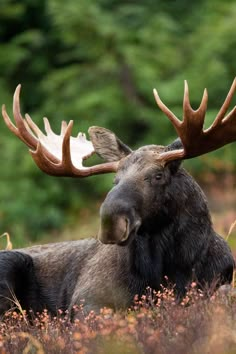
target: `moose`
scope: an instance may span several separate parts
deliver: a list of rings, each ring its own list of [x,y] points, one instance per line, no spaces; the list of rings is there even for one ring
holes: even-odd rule
[[[37,166],[44,172],[53,176],[85,177],[97,174],[115,173],[114,186],[107,195],[100,209],[100,227],[96,238],[73,241],[54,243],[15,250],[0,252],[0,313],[7,311],[12,305],[11,299],[14,294],[24,309],[36,312],[46,308],[51,314],[56,313],[58,309],[67,310],[72,314],[74,306],[85,300],[84,311],[98,311],[102,307],[109,307],[115,309],[125,309],[131,305],[135,295],[142,295],[148,287],[157,290],[172,283],[177,297],[183,297],[190,283],[194,280],[201,289],[208,288],[214,283],[215,287],[231,282],[234,266],[234,260],[226,241],[214,231],[205,195],[197,183],[181,165],[181,161],[208,153],[236,140],[236,106],[226,115],[236,87],[235,79],[223,104],[210,128],[203,130],[208,98],[206,89],[198,110],[193,110],[190,104],[188,85],[185,80],[183,104],[183,120],[179,120],[174,114],[161,100],[156,90],[153,91],[156,103],[169,119],[177,132],[178,138],[168,146],[148,145],[133,151],[112,132],[107,129],[95,126],[89,128],[90,141],[80,132],[76,138],[71,136],[73,122],[62,122],[60,135],[54,134],[48,120],[44,118],[45,134],[41,131],[27,113],[23,119],[20,109],[20,84],[16,89],[13,100],[14,125],[10,119],[3,104],[2,114],[7,127],[27,146]],[[106,162],[88,167],[83,165],[83,161],[95,152]]]

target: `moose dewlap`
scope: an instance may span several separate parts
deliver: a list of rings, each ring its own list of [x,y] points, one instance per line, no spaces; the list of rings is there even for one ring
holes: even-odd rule
[[[30,148],[30,153],[39,168],[50,175],[59,176],[84,177],[95,174],[116,172],[115,184],[106,197],[100,209],[100,225],[97,238],[51,244],[16,250],[0,252],[0,312],[3,313],[12,306],[12,299],[17,298],[23,308],[38,311],[46,308],[53,314],[59,309],[71,309],[85,299],[85,310],[97,310],[104,306],[118,309],[130,306],[135,295],[142,295],[147,287],[158,290],[162,285],[173,284],[177,296],[182,297],[193,279],[203,290],[231,282],[234,265],[234,260],[227,244],[213,229],[206,199],[201,189],[191,176],[181,166],[181,160],[195,157],[217,149],[236,140],[236,106],[226,115],[227,111],[236,88],[236,80],[234,80],[226,99],[210,128],[203,130],[204,119],[207,107],[207,93],[205,89],[200,107],[195,111],[191,108],[187,83],[185,83],[183,106],[183,121],[179,120],[164,104],[155,89],[154,95],[158,105],[171,121],[179,138],[168,146],[148,145],[133,151],[110,131],[100,127],[89,128],[90,141],[80,132],[77,137],[71,137],[73,121],[68,124],[62,122],[61,132],[58,136],[52,131],[47,119],[45,119],[45,136],[28,115],[21,117],[19,96],[20,86],[16,88],[13,101],[13,113],[16,125],[13,124],[3,105],[2,114],[8,128]],[[101,164],[90,167],[83,167],[83,160],[96,153],[106,161]]]

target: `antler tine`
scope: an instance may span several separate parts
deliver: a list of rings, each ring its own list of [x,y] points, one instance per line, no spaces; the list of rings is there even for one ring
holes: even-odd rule
[[[184,120],[187,117],[189,112],[191,112],[191,114],[193,110],[190,104],[189,94],[189,90],[187,80],[184,80],[184,93],[183,104]]]
[[[28,146],[33,149],[37,144],[37,139],[35,138],[27,127],[27,123],[26,122],[22,117],[20,111],[20,107],[19,98],[21,85],[18,85],[15,91],[13,103],[13,111],[15,115],[14,117],[16,122],[16,127],[13,123],[7,113],[5,105],[2,105],[2,115],[6,125],[13,133],[15,135],[21,140]]]
[[[19,132],[17,128],[12,122],[6,111],[6,107],[4,103],[2,106],[2,115],[4,119],[5,123],[9,129],[10,130],[14,133],[13,134],[20,138],[20,136]]]
[[[62,121],[61,126],[61,134],[59,134],[63,136],[65,134],[67,127],[67,122],[66,121]]]
[[[202,100],[197,110],[194,110],[191,105],[189,97],[189,92],[188,83],[186,79],[184,82],[184,96],[183,103],[184,119],[186,115],[187,118],[189,114],[196,114],[203,117],[204,118],[206,111],[207,108],[208,94],[206,89],[204,89]]]
[[[153,93],[157,104],[161,110],[165,113],[172,123],[177,130],[181,125],[183,123],[175,116],[173,112],[170,111],[166,105],[162,102],[156,89],[153,89]]]
[[[33,121],[29,115],[29,114],[26,113],[25,115],[26,121],[28,123],[26,123],[29,128],[35,133],[38,138],[42,137],[43,136],[45,135],[43,133],[39,128]]]
[[[184,83],[184,89],[183,110],[183,125],[182,130],[187,132],[188,129],[188,133],[188,134],[192,135],[189,131],[190,130],[191,130],[193,135],[196,134],[196,130],[200,131],[203,128],[205,116],[207,108],[207,104],[208,98],[207,90],[205,88],[203,95],[202,100],[197,110],[194,110],[191,106],[189,96],[189,90],[187,80],[185,80]]]
[[[208,93],[206,88],[205,88],[203,93],[202,100],[198,109],[197,112],[201,113],[203,116],[204,118],[206,113],[208,101]]]
[[[21,85],[19,84],[16,89],[13,98],[13,113],[17,128],[18,128],[18,132],[17,136],[22,140],[31,148],[36,148],[38,141],[26,128],[24,122],[24,120],[21,114],[20,109],[20,97]]]
[[[211,127],[212,128],[216,126],[220,122],[223,120],[226,113],[229,107],[231,101],[235,92],[236,86],[236,77],[233,82],[226,98],[223,104],[214,121]]]
[[[48,136],[55,135],[57,135],[52,131],[51,126],[49,122],[48,118],[44,117],[43,119],[44,123],[44,128],[46,132],[46,133]]]
[[[222,124],[225,124],[231,120],[235,118],[236,114],[236,106],[234,106],[234,108],[227,114],[228,115],[224,117],[222,121]]]
[[[65,134],[63,139],[62,148],[62,164],[67,170],[71,165],[72,167],[71,155],[70,142],[70,138],[73,126],[73,122],[71,119],[66,129]]]

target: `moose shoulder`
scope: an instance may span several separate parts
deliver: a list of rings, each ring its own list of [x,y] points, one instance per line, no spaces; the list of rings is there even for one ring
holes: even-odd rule
[[[236,106],[226,117],[225,115],[236,88],[236,79],[233,84],[225,101],[211,127],[203,131],[203,126],[207,102],[207,94],[205,90],[199,110],[193,111],[189,102],[188,87],[185,83],[183,122],[179,120],[161,101],[156,91],[154,91],[156,102],[171,121],[180,137],[169,146],[149,145],[133,151],[110,131],[104,128],[94,127],[89,128],[90,142],[81,133],[75,138],[71,137],[72,120],[68,125],[63,121],[60,135],[54,134],[45,118],[45,136],[27,114],[25,119],[21,117],[19,101],[20,85],[16,90],[13,101],[13,110],[16,126],[12,123],[3,105],[2,114],[8,128],[30,148],[30,152],[37,165],[46,173],[56,176],[85,177],[93,174],[115,172],[115,185],[108,194],[100,209],[101,220],[97,239],[89,239],[71,242],[57,243],[11,251],[0,251],[0,311],[4,313],[11,305],[11,297],[14,293],[24,308],[39,311],[46,307],[53,314],[59,309],[71,309],[84,298],[86,310],[97,310],[104,306],[118,309],[128,307],[136,294],[140,295],[144,293],[147,286],[157,290],[167,282],[174,285],[177,296],[182,296],[191,282],[196,281],[199,287],[205,288],[231,282],[234,265],[234,261],[227,243],[213,229],[206,199],[198,184],[181,166],[181,160],[195,157],[217,149],[236,140]],[[106,163],[85,168],[81,162],[95,152],[104,159]]]

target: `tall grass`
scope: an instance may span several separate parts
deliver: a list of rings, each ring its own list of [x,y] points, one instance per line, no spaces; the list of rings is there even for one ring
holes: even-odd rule
[[[140,298],[135,298],[133,307],[125,312],[115,312],[105,308],[101,309],[99,314],[91,312],[86,317],[83,313],[83,304],[75,309],[75,320],[71,322],[67,313],[58,312],[57,316],[51,317],[46,310],[42,313],[36,315],[13,311],[6,313],[0,324],[0,353],[77,353],[81,354],[88,353],[111,353],[130,354],[139,353],[162,354],[173,353],[177,354],[202,353],[210,353],[219,354],[236,352],[236,297],[234,289],[229,286],[222,287],[212,296],[206,298],[201,291],[196,289],[196,284],[192,282],[192,287],[181,302],[177,302],[174,296],[173,289],[165,289],[161,292],[154,292],[150,289]]]

